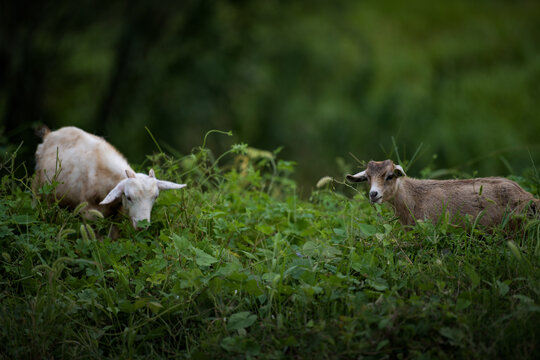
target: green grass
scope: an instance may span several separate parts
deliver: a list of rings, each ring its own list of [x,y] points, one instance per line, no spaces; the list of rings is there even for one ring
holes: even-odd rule
[[[370,206],[360,190],[352,198],[343,194],[351,190],[335,182],[312,192],[308,200],[297,197],[296,183],[290,179],[295,163],[275,159],[275,154],[248,149],[246,145],[234,145],[228,153],[216,159],[204,146],[183,158],[172,158],[161,154],[149,157],[143,168],[152,166],[160,178],[189,183],[185,190],[162,192],[153,210],[152,223],[136,233],[127,219],[121,216],[86,222],[76,210],[63,209],[34,198],[28,185],[31,178],[16,179],[13,163],[1,181],[0,214],[0,359],[29,358],[142,358],[260,358],[264,359],[307,358],[535,358],[540,348],[540,220],[527,221],[523,232],[502,228],[490,234],[476,228],[465,231],[445,223],[434,225],[424,223],[405,233],[386,206]],[[538,196],[538,181],[532,178],[518,180]],[[112,241],[108,236],[112,226],[118,227],[119,237]]]

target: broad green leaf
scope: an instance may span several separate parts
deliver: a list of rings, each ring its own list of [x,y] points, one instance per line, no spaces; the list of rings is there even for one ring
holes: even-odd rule
[[[345,238],[347,236],[347,232],[346,229],[340,228],[334,228],[333,231],[337,236],[341,238]]]
[[[471,305],[472,303],[470,300],[459,298],[456,303],[456,309],[457,311],[461,311],[465,309]]]
[[[257,316],[250,313],[251,312],[245,311],[247,312],[241,312],[233,314],[229,319],[227,323],[227,330],[235,330],[242,329],[246,328],[250,326],[257,320]]]
[[[182,251],[188,249],[191,245],[188,239],[184,236],[180,236],[176,234],[173,234],[172,237],[171,237],[178,251]]]
[[[269,282],[273,283],[277,283],[281,277],[281,275],[276,273],[270,272],[262,275],[262,279]]]
[[[367,237],[375,235],[377,233],[377,229],[375,226],[367,224],[359,224],[359,228],[362,233]]]
[[[464,346],[463,339],[464,341],[465,335],[462,330],[458,328],[442,327],[439,331],[440,334],[449,339],[452,344],[458,346]]]
[[[510,289],[508,284],[506,282],[502,282],[498,281],[495,283],[497,284],[499,296],[504,296],[508,293]]]
[[[302,249],[302,253],[307,256],[312,256],[318,253],[319,251],[320,245],[319,245],[312,241],[307,241],[304,245]]]
[[[230,280],[240,282],[246,281],[248,279],[248,275],[243,272],[238,271],[234,271],[227,275],[227,278]]]
[[[209,266],[218,261],[216,258],[197,248],[192,248],[195,253],[195,260],[198,266]]]
[[[367,284],[376,290],[381,291],[387,290],[389,288],[388,284],[385,279],[380,278],[377,278],[373,279],[367,279]]]
[[[220,343],[221,347],[230,352],[241,353],[251,356],[255,356],[260,354],[260,345],[253,340],[242,336],[234,336],[232,337],[227,337],[223,339]]]
[[[220,276],[227,277],[231,276],[234,272],[240,271],[242,270],[242,266],[240,264],[236,263],[227,263],[227,264],[220,266],[218,270],[214,273],[214,276]]]
[[[150,301],[147,303],[147,307],[153,311],[154,313],[158,313],[160,311],[164,308],[159,302],[155,301]]]
[[[334,247],[330,246],[324,246],[322,250],[322,255],[325,257],[330,258],[334,258],[339,256],[342,254],[340,250]]]
[[[476,288],[480,283],[480,277],[476,272],[472,266],[467,265],[465,268],[465,272],[468,276],[471,282],[473,288]]]
[[[248,252],[241,250],[243,251],[240,251],[243,255],[253,260],[258,261],[259,259],[254,255]]]
[[[380,351],[382,349],[387,345],[389,344],[389,340],[387,339],[383,339],[385,340],[380,341],[377,346],[376,349],[376,351]]]
[[[260,296],[264,294],[264,288],[262,284],[258,282],[254,279],[251,279],[242,284],[242,289],[250,295],[255,296]]]
[[[127,300],[120,300],[118,303],[118,309],[123,312],[130,314],[136,311],[135,307],[131,302]]]
[[[512,297],[515,298],[519,300],[524,303],[530,304],[534,304],[534,300],[529,297],[519,294],[517,294]]]
[[[261,232],[266,235],[269,235],[275,231],[275,228],[269,225],[263,223],[261,224],[257,224],[255,228],[256,230]]]

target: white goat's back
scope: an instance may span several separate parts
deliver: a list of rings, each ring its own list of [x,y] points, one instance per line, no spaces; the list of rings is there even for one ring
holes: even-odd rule
[[[75,205],[86,200],[92,205],[98,204],[117,183],[126,178],[125,170],[133,171],[123,156],[111,145],[103,139],[75,127],[65,127],[45,135],[43,143],[38,146],[36,153],[36,171],[40,183],[50,183],[54,178],[58,183],[56,190],[57,197],[62,198],[62,202],[67,205]]]

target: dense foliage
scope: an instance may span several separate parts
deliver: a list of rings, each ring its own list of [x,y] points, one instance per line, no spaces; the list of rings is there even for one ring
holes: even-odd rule
[[[2,164],[11,170],[0,182],[0,359],[29,358],[83,359],[120,358],[257,358],[270,359],[293,358],[536,358],[540,346],[540,220],[526,221],[520,231],[511,231],[504,223],[492,234],[473,226],[465,231],[442,221],[436,225],[424,223],[405,233],[386,206],[370,206],[360,189],[353,198],[344,195],[346,186],[335,181],[322,182],[306,201],[297,196],[297,184],[291,178],[295,163],[277,159],[276,154],[234,144],[229,151],[216,159],[204,146],[178,159],[161,153],[147,158],[143,168],[153,167],[160,178],[189,183],[185,190],[162,192],[154,208],[151,222],[137,233],[124,216],[89,221],[82,218],[80,209],[63,209],[44,200],[53,188],[44,186],[35,199],[29,187],[30,177],[16,178],[14,170],[18,161]],[[536,176],[516,179],[538,196],[540,181]]]
[[[413,167],[417,172],[430,162],[429,154],[438,154],[435,167],[470,172],[477,170],[484,176],[516,174],[531,166],[530,155],[538,163],[540,124],[538,113],[540,91],[540,5],[539,1],[463,0],[440,2],[417,0],[412,3],[398,0],[376,1],[337,0],[257,1],[208,0],[116,1],[81,1],[59,0],[28,4],[23,1],[6,1],[0,13],[0,114],[9,145],[26,141],[20,154],[30,162],[37,140],[29,129],[34,122],[44,122],[52,128],[73,124],[108,138],[134,163],[141,163],[153,146],[143,129],[146,124],[167,147],[188,154],[208,128],[233,130],[237,140],[265,150],[284,146],[283,157],[297,161],[300,183],[308,193],[315,179],[326,173],[336,176],[342,173],[336,158],[352,161],[349,152],[361,159],[387,159],[392,135],[410,156],[422,143],[424,154]],[[223,152],[229,145],[216,139],[210,145]]]

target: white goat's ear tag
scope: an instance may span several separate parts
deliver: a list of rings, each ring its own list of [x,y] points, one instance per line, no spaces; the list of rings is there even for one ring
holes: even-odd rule
[[[126,176],[129,178],[135,178],[136,176],[136,175],[132,170],[126,169],[125,172],[126,172]]]
[[[154,178],[155,178],[155,173],[153,169],[150,169],[149,173],[149,177]]]
[[[406,175],[403,168],[399,165],[395,165],[394,173],[398,176],[406,176]]]
[[[350,174],[346,175],[346,179],[350,182],[360,182],[367,181],[366,171],[365,170],[363,171],[353,175]]]

